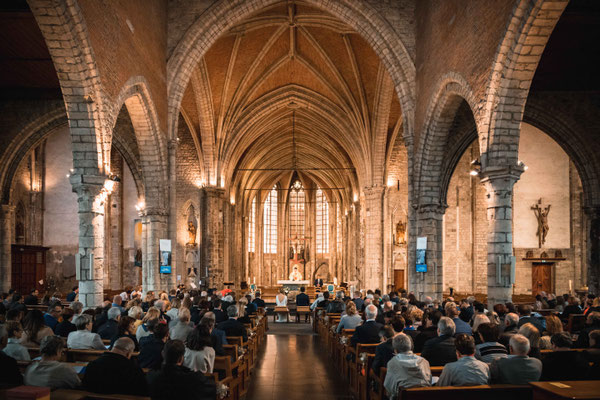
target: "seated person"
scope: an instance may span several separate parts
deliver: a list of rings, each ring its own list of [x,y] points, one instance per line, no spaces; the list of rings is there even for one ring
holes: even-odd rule
[[[339,314],[343,313],[345,309],[345,305],[343,301],[344,291],[340,291],[336,293],[336,298],[328,304],[326,311],[328,314],[331,313]]]
[[[341,317],[340,321],[337,326],[336,331],[338,333],[342,332],[343,329],[354,329],[362,323],[362,317],[358,314],[356,306],[354,302],[348,302],[346,309],[346,314]]]
[[[379,334],[381,338],[382,343],[377,346],[374,359],[372,364],[372,368],[378,376],[381,367],[385,367],[389,361],[394,355],[394,349],[392,344],[392,340],[396,333],[393,328],[389,325],[384,325],[381,329]]]
[[[170,327],[169,334],[170,339],[175,340],[181,340],[185,343],[189,334],[194,328],[193,324],[190,323],[191,318],[191,314],[188,308],[181,308],[178,313],[178,318],[176,322]]]
[[[83,388],[88,391],[96,393],[109,394],[137,395],[142,396],[147,395],[147,385],[144,373],[140,367],[130,358],[135,349],[135,345],[132,339],[128,337],[121,337],[115,341],[110,352],[105,352],[99,357],[87,364],[83,381]]]
[[[518,324],[519,328],[525,324],[530,323],[534,325],[540,333],[544,332],[545,328],[545,324],[544,320],[532,315],[531,316],[532,310],[532,306],[528,305],[522,305],[524,304],[518,306],[518,311],[520,316]]]
[[[589,338],[589,333],[595,330],[600,329],[600,312],[596,311],[591,311],[586,318],[586,325],[580,332],[577,340],[575,344],[574,343],[574,348],[586,348],[590,347]]]
[[[149,321],[154,320],[157,324],[160,320],[160,311],[154,307],[150,307],[146,313],[146,314],[142,320],[142,322],[138,327],[136,331],[136,338],[138,341],[138,343],[141,343],[141,339],[146,336],[153,334],[149,328]]]
[[[161,365],[163,361],[162,357],[162,353],[165,342],[169,339],[169,329],[165,323],[159,323],[158,320],[151,320],[149,324],[152,333],[148,336],[142,338],[139,343],[140,353],[137,358],[138,363],[141,368],[160,369]]]
[[[68,337],[69,333],[73,332],[77,330],[76,326],[72,322],[74,315],[74,310],[70,308],[64,308],[61,315],[62,321],[57,324],[55,330],[55,334],[62,337]]]
[[[488,364],[498,358],[506,358],[508,354],[506,347],[499,343],[498,342],[499,335],[498,326],[491,323],[483,323],[478,326],[476,335],[479,336],[481,343],[476,345],[476,358]]]
[[[261,299],[261,293],[259,292],[255,292],[255,297],[253,301],[252,301],[257,307],[258,308],[265,308],[265,303],[263,299]]]
[[[32,290],[31,290],[29,295],[27,295],[24,299],[24,304],[27,305],[36,305],[39,303],[38,294],[39,296],[39,291],[36,289]]]
[[[56,336],[47,336],[41,342],[40,347],[41,361],[30,364],[27,368],[24,375],[24,384],[30,386],[38,386],[49,387],[53,389],[71,389],[79,387],[81,382],[78,376],[73,368],[67,364],[60,362],[64,348],[63,339]]]
[[[23,332],[22,328],[19,322],[14,321],[10,321],[5,324],[8,339],[7,344],[2,351],[7,355],[19,361],[28,361],[31,359],[27,348],[20,344],[20,340]]]
[[[256,304],[252,302],[252,298],[249,294],[245,296],[245,297],[247,301],[246,312],[246,314],[251,315],[256,314],[258,308]]]
[[[216,386],[213,380],[207,377],[202,373],[192,371],[183,365],[185,350],[185,346],[182,341],[176,340],[171,340],[164,345],[163,356],[164,362],[160,371],[152,371],[148,373],[149,393],[153,400],[170,400],[179,398],[188,400],[212,400],[217,398],[216,391]]]
[[[67,302],[71,302],[75,301],[77,295],[79,290],[78,287],[79,286],[74,286],[71,292],[67,294],[66,299]]]
[[[414,339],[414,352],[421,353],[424,345],[427,340],[434,338],[438,336],[437,331],[437,326],[442,315],[440,311],[433,308],[429,308],[424,312],[423,317],[422,324],[417,330],[418,333]]]
[[[225,321],[218,324],[217,328],[225,332],[226,336],[242,336],[245,343],[248,340],[246,328],[243,323],[237,321],[238,313],[238,309],[236,305],[232,305],[227,308],[227,312],[229,319]]]
[[[45,337],[54,335],[51,328],[45,325],[43,314],[39,310],[35,309],[27,312],[22,322],[23,332],[21,339],[21,344],[27,347],[34,347],[39,346],[41,342]]]
[[[201,324],[190,332],[187,339],[183,365],[187,367],[191,370],[209,374],[213,372],[215,357],[215,350],[211,347],[212,343],[211,336],[211,324]]]
[[[136,330],[135,325],[135,319],[128,316],[123,316],[119,319],[118,326],[118,334],[111,339],[110,349],[119,338],[126,337],[130,338],[133,342],[135,347],[134,351],[139,351],[138,342],[135,335]]]
[[[18,386],[23,384],[23,378],[21,374],[16,360],[5,353],[1,350],[4,349],[7,342],[7,330],[5,329],[5,325],[0,325],[0,371],[0,386],[5,387]]]
[[[217,356],[224,356],[225,352],[223,346],[224,345],[228,344],[225,332],[221,330],[216,328],[216,323],[214,315],[212,312],[206,312],[198,324],[205,324],[210,325],[211,333],[211,340],[213,349],[214,349]]]
[[[455,335],[463,333],[470,335],[472,335],[472,330],[470,325],[462,320],[458,317],[460,313],[455,303],[453,302],[447,302],[445,306],[445,313],[447,317],[451,318],[455,325]]]
[[[310,306],[310,303],[309,296],[305,293],[306,289],[303,285],[300,289],[301,294],[300,292],[296,297],[296,305],[299,306]]]
[[[321,295],[323,295],[322,299],[319,301],[317,301],[316,307],[322,308],[326,310],[329,304],[330,293],[327,291],[326,291]]]
[[[227,320],[227,315],[225,311],[223,311],[222,306],[222,302],[220,299],[216,298],[212,301],[213,308],[212,311],[215,315],[216,321],[217,324]]]
[[[384,387],[390,395],[391,400],[398,398],[398,394],[401,388],[422,387],[431,386],[431,375],[430,366],[427,360],[419,356],[415,355],[412,351],[412,339],[403,333],[399,333],[393,339],[393,347],[396,354],[387,364],[387,371],[384,383]]]
[[[86,349],[105,350],[106,348],[98,334],[91,331],[93,324],[91,316],[87,314],[82,314],[75,319],[76,331],[70,333],[67,339],[67,347],[73,349]]]
[[[509,313],[505,315],[504,322],[504,329],[498,341],[508,349],[510,339],[512,335],[518,333],[519,329],[518,325],[519,319],[518,315],[515,313]]]
[[[361,325],[357,326],[351,340],[351,344],[354,348],[358,344],[375,344],[380,342],[379,332],[383,326],[376,322],[375,319],[377,315],[377,307],[371,304],[365,308],[365,315],[366,321]]]
[[[520,327],[518,333],[524,336],[529,340],[530,346],[529,356],[541,359],[540,342],[540,331],[531,323],[526,323]]]
[[[542,363],[542,372],[541,381],[548,381],[579,380],[587,376],[589,367],[588,361],[585,359],[584,355],[579,352],[570,351],[573,342],[569,333],[564,332],[554,334],[551,338],[553,352],[545,354]]]
[[[456,353],[458,360],[445,365],[436,386],[472,386],[489,384],[490,374],[488,364],[478,360],[474,357],[475,353],[475,342],[472,336],[465,334],[458,334],[455,339]]]
[[[455,343],[454,339],[455,327],[453,320],[447,317],[441,317],[437,326],[438,337],[427,340],[424,345],[421,356],[428,360],[431,366],[442,366],[446,364],[457,360]]]
[[[501,358],[495,359],[490,365],[490,371],[492,383],[503,384],[526,385],[530,382],[539,381],[542,371],[542,362],[535,358],[528,357],[529,349],[529,340],[521,334],[514,334],[510,340],[510,349],[511,357]]]
[[[47,312],[44,315],[45,325],[49,327],[54,331],[58,324],[58,320],[61,314],[62,310],[62,304],[58,301],[53,301],[49,303]]]
[[[112,338],[118,335],[118,322],[121,316],[121,310],[116,307],[111,307],[107,312],[107,321],[98,328],[98,333],[103,340],[112,340]]]

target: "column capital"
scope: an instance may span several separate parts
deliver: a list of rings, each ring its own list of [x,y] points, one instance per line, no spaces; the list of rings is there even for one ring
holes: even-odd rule
[[[525,171],[524,165],[506,165],[502,166],[488,166],[482,169],[479,175],[482,183],[489,183],[495,186],[498,185],[504,185],[512,187],[520,178],[521,174]]]
[[[366,198],[371,198],[371,199],[375,198],[382,197],[387,187],[383,186],[374,185],[372,186],[364,187],[363,189],[363,193],[364,193]]]
[[[209,195],[217,197],[223,197],[225,193],[225,189],[220,187],[214,186],[204,186],[201,190],[207,195]]]
[[[167,217],[169,214],[167,209],[160,207],[148,207],[150,208],[145,208],[140,210],[138,213],[140,217]]]
[[[444,215],[446,210],[449,206],[445,203],[441,204],[437,203],[434,203],[430,204],[420,204],[414,205],[414,207],[419,214],[433,214]]]
[[[105,182],[108,177],[101,175],[91,175],[77,174],[73,174],[68,176],[74,192],[78,194],[78,196],[89,194],[97,195],[104,187]]]

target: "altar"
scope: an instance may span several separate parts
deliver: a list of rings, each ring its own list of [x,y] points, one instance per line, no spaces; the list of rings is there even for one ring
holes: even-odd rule
[[[299,291],[301,287],[306,287],[311,283],[307,280],[279,280],[278,279],[277,284],[282,286],[285,289],[287,289],[286,292],[290,292]]]

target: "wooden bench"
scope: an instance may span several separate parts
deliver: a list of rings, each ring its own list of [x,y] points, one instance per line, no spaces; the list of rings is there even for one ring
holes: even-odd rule
[[[299,317],[304,316],[306,321],[306,317],[308,317],[308,321],[310,324],[310,320],[312,315],[312,311],[311,311],[309,306],[297,306],[296,311],[296,322],[299,323],[301,319],[302,318]]]
[[[274,308],[273,321],[274,322],[276,322],[276,319],[278,315],[285,315],[287,322],[289,322],[289,314],[290,316],[289,310],[287,307],[283,306],[277,306]]]
[[[583,314],[570,314],[569,317],[567,324],[566,330],[571,333],[575,333],[580,331],[585,327],[586,321],[586,316]]]
[[[532,400],[532,390],[530,386],[526,385],[479,385],[481,386],[459,387],[448,386],[446,387],[436,387],[438,386],[429,387],[404,389],[399,393],[398,400],[428,400],[432,399],[455,400],[508,400]]]

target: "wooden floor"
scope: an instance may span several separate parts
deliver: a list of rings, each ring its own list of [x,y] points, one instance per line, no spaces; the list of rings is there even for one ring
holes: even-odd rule
[[[259,356],[256,369],[253,374],[247,398],[249,400],[297,400],[318,400],[351,399],[348,387],[334,368],[330,368],[327,357],[327,353],[320,343],[317,336],[313,334],[311,324],[281,323],[280,324],[269,322],[269,330],[265,346]]]

